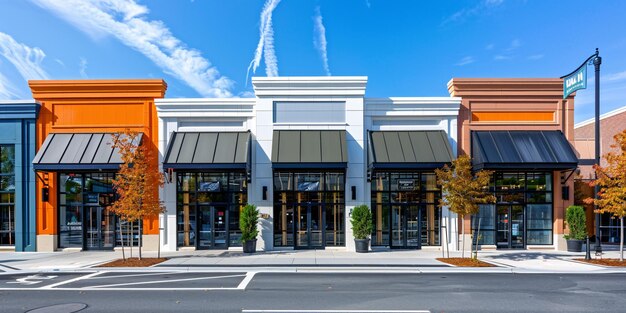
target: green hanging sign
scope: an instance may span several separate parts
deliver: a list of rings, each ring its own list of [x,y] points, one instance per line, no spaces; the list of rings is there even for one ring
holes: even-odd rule
[[[581,89],[586,89],[587,81],[587,67],[585,62],[583,66],[581,66],[578,70],[571,74],[565,77],[563,81],[564,86],[563,91],[564,91],[563,96],[564,99],[568,97],[571,93]]]

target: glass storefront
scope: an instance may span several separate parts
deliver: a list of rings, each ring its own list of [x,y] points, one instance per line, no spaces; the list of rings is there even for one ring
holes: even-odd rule
[[[241,233],[239,227],[239,214],[247,202],[247,184],[245,172],[179,172],[177,176],[177,247],[195,247],[199,249],[224,249],[230,246],[241,246]]]
[[[436,182],[436,175],[432,172],[377,172],[372,175],[371,190],[371,205],[373,216],[374,228],[371,242],[372,246],[388,246],[392,248],[420,248],[424,246],[435,246],[440,245],[440,232],[441,210],[438,205],[442,193]]]
[[[478,244],[495,245],[499,248],[517,248],[522,249],[529,245],[552,245],[553,229],[553,201],[552,174],[548,172],[495,172],[491,181],[490,188],[497,198],[496,204],[490,205],[481,205],[480,212],[472,218],[472,233],[478,233]]]
[[[345,246],[345,174],[341,172],[302,172],[274,171],[274,247],[312,248],[322,248],[326,246]]]
[[[15,246],[15,149],[14,145],[0,145],[0,246]]]
[[[99,173],[60,173],[59,178],[58,213],[59,219],[59,248],[82,248],[88,250],[114,249],[118,237],[116,232],[119,228],[116,216],[108,209],[114,199],[114,194],[112,186],[112,180],[115,174],[98,172]],[[137,237],[138,233],[133,233],[133,237]]]

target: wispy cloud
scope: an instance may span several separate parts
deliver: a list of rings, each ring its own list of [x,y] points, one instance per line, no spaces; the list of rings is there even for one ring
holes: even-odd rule
[[[522,46],[522,44],[521,40],[517,39],[513,39],[509,45],[505,48],[498,54],[495,55],[493,59],[497,61],[507,60],[514,59],[516,55],[515,56],[515,52]]]
[[[485,50],[493,50],[495,46],[494,44],[489,44],[485,46]]]
[[[371,8],[371,4],[369,0],[365,0],[366,6],[369,8]]]
[[[601,109],[601,113],[605,113],[617,109],[626,105],[624,98],[624,94],[626,94],[626,70],[615,72],[602,75],[600,81],[601,86],[600,91]],[[588,70],[588,76],[587,89],[577,91],[575,101],[575,121],[580,122],[593,117],[594,113],[595,93],[594,84],[595,86],[595,78],[593,72],[593,65]]]
[[[514,51],[521,47],[522,45],[521,41],[518,39],[513,39],[511,43],[506,49],[506,51],[510,51],[508,52]]]
[[[79,72],[82,78],[88,78],[88,76],[86,72],[88,62],[87,61],[84,57],[81,57],[79,63]]]
[[[613,74],[608,74],[601,78],[601,82],[615,82],[622,81],[626,80],[626,71],[621,71],[623,72],[611,73]]]
[[[48,79],[49,76],[41,66],[41,63],[45,57],[45,53],[41,49],[36,47],[32,48],[22,43],[17,42],[13,37],[5,33],[0,32],[0,54],[5,57],[8,61],[14,65],[23,78],[28,80],[35,79]]]
[[[54,61],[63,67],[65,67],[65,63],[61,60],[57,58],[58,59],[54,59]]]
[[[528,59],[531,60],[538,60],[543,58],[544,56],[544,54],[536,54],[528,56]]]
[[[455,12],[451,15],[443,20],[440,26],[444,26],[448,24],[458,22],[462,22],[471,17],[481,14],[489,13],[489,11],[498,7],[503,4],[504,0],[483,0],[474,6],[469,8],[465,8]]]
[[[280,2],[280,0],[267,0],[264,5],[263,9],[260,16],[260,35],[259,42],[255,51],[255,54],[248,68],[246,76],[246,84],[248,80],[250,71],[254,74],[260,63],[262,57],[263,57],[266,65],[266,75],[270,77],[278,76],[278,64],[274,47],[274,33],[272,23],[272,14],[274,10]]]
[[[320,55],[326,75],[329,76],[331,75],[328,62],[327,48],[326,31],[321,13],[319,5],[315,8],[314,25],[314,45],[317,49]]]
[[[462,66],[470,64],[475,62],[475,58],[472,56],[468,56],[464,57],[457,63],[454,65],[461,66]]]
[[[509,60],[512,59],[512,56],[507,55],[503,55],[499,54],[494,56],[494,60],[499,61],[505,60]]]
[[[14,85],[1,73],[0,74],[0,99],[16,99],[20,98],[20,93]]]
[[[233,83],[229,78],[221,75],[217,69],[197,50],[189,48],[175,36],[171,32],[162,21],[149,19],[147,15],[149,11],[148,7],[139,4],[134,0],[31,0],[41,7],[51,11],[94,38],[112,35],[126,45],[141,53],[152,61],[166,73],[175,77],[188,85],[202,95],[209,97],[230,97]]]

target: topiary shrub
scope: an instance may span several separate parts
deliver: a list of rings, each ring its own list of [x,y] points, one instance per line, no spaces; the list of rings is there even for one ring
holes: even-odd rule
[[[239,223],[241,233],[241,242],[244,243],[247,241],[256,239],[258,235],[258,228],[257,230],[259,212],[255,205],[246,204],[240,214]]]
[[[567,208],[566,213],[566,223],[569,229],[569,234],[564,236],[565,239],[574,240],[583,240],[587,237],[586,226],[586,217],[585,212],[583,207],[581,206],[572,205]]]
[[[371,211],[367,205],[360,205],[353,208],[351,215],[351,220],[353,235],[355,239],[367,239],[371,235],[373,228],[372,214]]]

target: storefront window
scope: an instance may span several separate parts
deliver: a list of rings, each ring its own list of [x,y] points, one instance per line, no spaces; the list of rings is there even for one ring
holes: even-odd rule
[[[230,246],[240,246],[241,233],[239,227],[239,213],[247,202],[247,182],[245,172],[178,172],[177,177],[177,246],[182,247],[195,247],[199,249],[226,248]]]
[[[274,246],[294,246],[298,248],[311,248],[327,246],[345,246],[345,174],[341,172],[274,172]]]
[[[372,193],[371,198],[371,207],[373,215],[374,229],[372,236],[372,246],[389,246],[401,248],[417,248],[423,246],[440,245],[440,231],[441,211],[438,205],[441,195],[440,186],[437,185],[435,173],[430,172],[377,172],[373,174],[371,186]]]
[[[15,150],[13,145],[0,145],[0,246],[11,246],[15,245]]]
[[[122,228],[123,237],[119,236],[119,221],[109,209],[115,197],[112,185],[112,181],[115,175],[114,173],[98,172],[94,173],[59,173],[59,200],[58,204],[59,216],[59,248],[111,249],[120,243],[122,237],[127,246],[132,236],[134,245],[138,245],[138,225],[132,229],[127,223],[123,223]]]
[[[552,244],[553,221],[553,213],[552,174],[548,172],[495,172],[491,182],[497,201],[497,205],[481,205],[479,214],[472,216],[472,234],[478,236],[478,244],[493,245],[505,248],[522,248],[526,245],[547,245]]]

